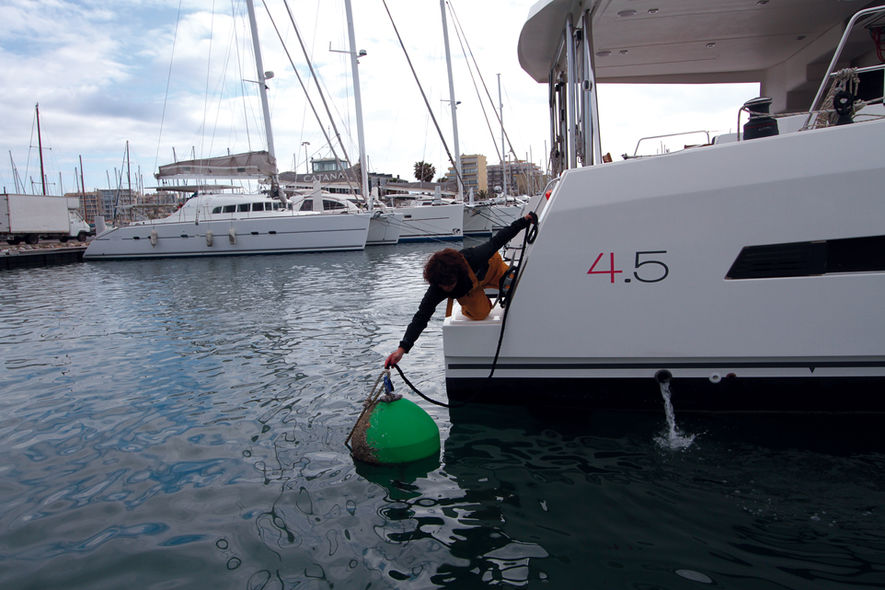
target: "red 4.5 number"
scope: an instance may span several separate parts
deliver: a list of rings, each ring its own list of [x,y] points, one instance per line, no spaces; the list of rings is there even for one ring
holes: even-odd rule
[[[640,282],[647,283],[655,283],[664,280],[669,274],[669,268],[663,261],[648,257],[652,255],[662,255],[668,252],[664,250],[658,251],[635,251],[633,278]],[[600,274],[609,276],[611,285],[615,283],[616,275],[624,272],[616,268],[613,251],[608,253],[608,269],[597,267],[606,253],[600,252],[587,272],[590,275]],[[624,282],[630,282],[631,278],[625,278]]]

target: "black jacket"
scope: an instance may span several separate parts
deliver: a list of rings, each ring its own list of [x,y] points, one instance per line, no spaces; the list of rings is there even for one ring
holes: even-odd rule
[[[459,278],[454,291],[447,293],[434,284],[430,284],[421,301],[418,309],[406,330],[405,334],[399,344],[406,352],[410,350],[428,323],[439,303],[450,297],[457,299],[467,294],[473,287],[470,277],[465,274]],[[485,242],[477,246],[463,249],[459,251],[467,261],[477,278],[481,281],[485,276],[489,267],[489,261],[495,253],[514,237],[521,230],[527,227],[531,223],[521,216],[507,227],[502,229]]]

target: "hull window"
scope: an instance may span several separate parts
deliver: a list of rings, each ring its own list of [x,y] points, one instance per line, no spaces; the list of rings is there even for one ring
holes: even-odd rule
[[[746,279],[812,276],[834,273],[868,272],[885,271],[885,236],[840,239],[823,241],[748,246],[743,248],[726,276],[727,279]]]

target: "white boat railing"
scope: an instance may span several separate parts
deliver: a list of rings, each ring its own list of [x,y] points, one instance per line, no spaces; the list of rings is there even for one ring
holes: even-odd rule
[[[849,21],[838,44],[819,88],[811,104],[806,122],[804,127],[808,127],[816,113],[820,112],[823,108],[828,86],[835,81],[840,73],[837,66],[844,50],[856,26],[863,21],[868,29],[885,26],[885,4],[858,11]],[[853,72],[857,74],[881,70],[885,69],[885,63],[863,68],[852,68]],[[885,95],[885,88],[882,93]]]
[[[836,72],[836,67],[843,51],[855,26],[863,19],[877,15],[881,17],[885,17],[885,5],[883,5],[862,10],[856,13],[849,21],[831,60],[826,73],[811,105],[811,112],[820,108],[827,86]],[[880,19],[873,19],[867,26],[871,27]]]
[[[701,134],[706,138],[702,143],[684,144],[682,149],[693,147],[700,145],[707,145],[711,143],[710,132],[705,130],[679,132],[645,137],[638,139],[633,155],[625,154],[621,155],[625,159],[632,159],[657,155],[665,153],[670,153],[670,149],[664,146],[664,150],[657,154],[652,154],[640,155],[639,151],[641,143],[653,140],[663,140],[686,136],[699,135]]]

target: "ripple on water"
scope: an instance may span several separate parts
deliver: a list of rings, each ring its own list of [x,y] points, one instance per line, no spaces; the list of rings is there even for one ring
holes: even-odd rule
[[[804,438],[783,421],[675,416],[683,433],[699,434],[684,452],[663,451],[654,441],[667,416],[507,409],[425,407],[440,426],[444,450],[428,463],[377,469],[352,461],[343,443],[388,353],[395,347],[424,290],[419,266],[437,244],[337,254],[91,264],[10,272],[0,288],[0,342],[3,394],[0,398],[0,445],[7,453],[0,471],[0,584],[5,587],[121,588],[137,578],[143,587],[346,587],[351,579],[375,587],[674,587],[747,581],[755,588],[812,587],[849,588],[885,586],[885,464],[884,445],[857,451],[821,444],[832,423]],[[435,318],[407,360],[406,373],[426,394],[444,400],[440,317]]]

